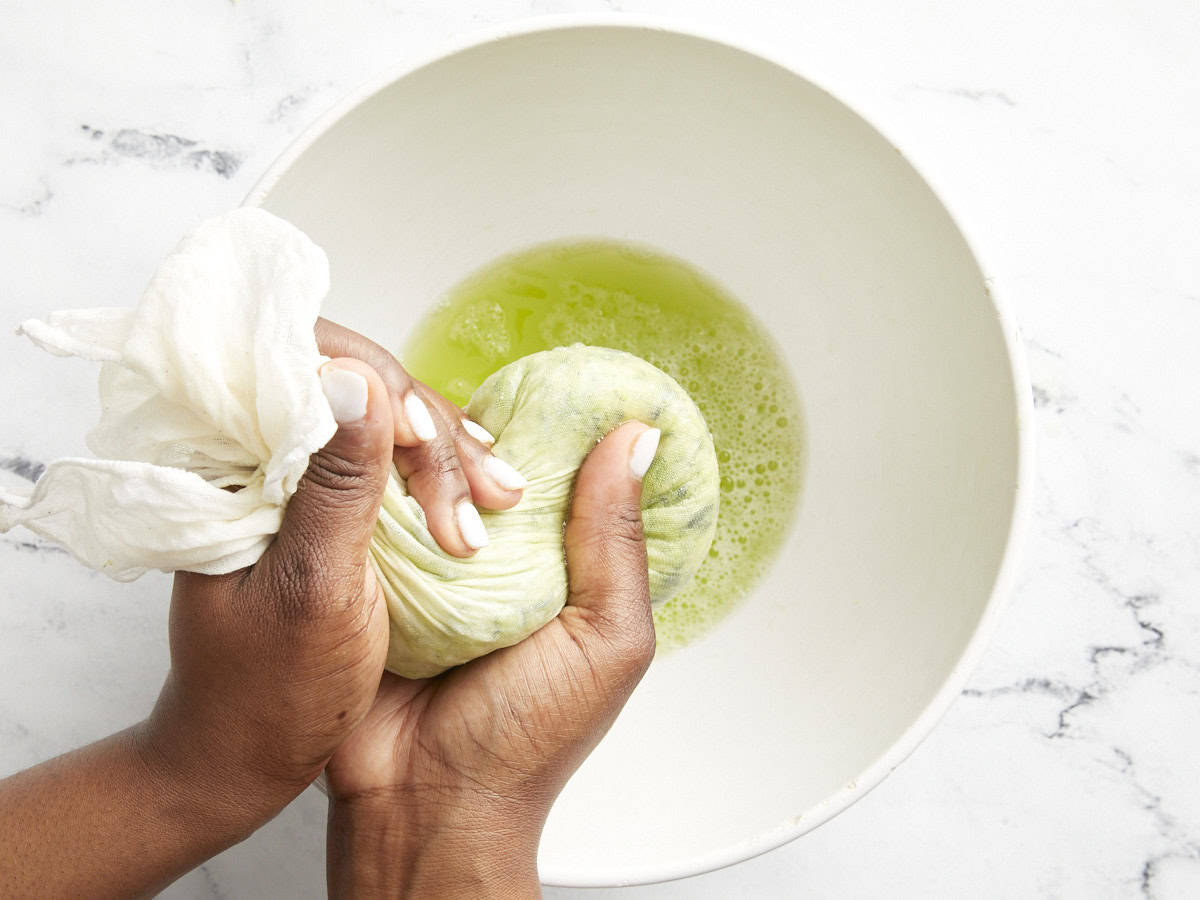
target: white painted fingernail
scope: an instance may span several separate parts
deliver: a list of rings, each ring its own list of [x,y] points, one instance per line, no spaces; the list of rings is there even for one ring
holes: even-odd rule
[[[403,398],[403,404],[409,424],[414,434],[419,440],[426,442],[434,439],[437,435],[436,427],[427,407],[418,395],[411,391]]]
[[[469,419],[463,418],[462,425],[465,431],[474,438],[482,443],[489,445],[495,443],[495,438],[486,429]]]
[[[636,480],[642,480],[655,457],[662,432],[656,428],[650,428],[641,434],[635,442],[630,457],[629,462],[631,473]]]
[[[502,488],[506,490],[521,490],[528,486],[528,481],[520,472],[503,460],[490,454],[483,460],[483,470],[488,475]]]
[[[469,501],[464,500],[458,504],[455,510],[456,518],[460,533],[465,543],[473,549],[477,550],[487,546],[489,541],[485,526],[475,506]]]
[[[322,365],[319,373],[322,389],[328,401],[335,420],[339,425],[360,421],[366,415],[368,399],[368,384],[363,376],[355,372],[339,368],[331,364]]]

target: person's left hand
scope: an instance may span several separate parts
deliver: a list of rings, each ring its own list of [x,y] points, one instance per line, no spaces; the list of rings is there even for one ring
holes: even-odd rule
[[[521,492],[510,479],[507,488],[487,473],[490,450],[466,430],[459,409],[409,377],[392,356],[360,336],[322,320],[317,330],[322,353],[341,356],[322,367],[321,378],[339,426],[335,436],[312,460],[288,506],[278,537],[253,567],[220,577],[177,572],[170,616],[171,670],[154,712],[137,734],[145,757],[171,775],[173,783],[192,785],[231,820],[252,828],[274,814],[317,777],[334,750],[368,711],[383,671],[389,635],[386,605],[367,553],[393,460],[401,467],[438,540],[449,553],[469,556],[481,542],[469,519],[476,501],[495,509],[514,505]]]
[[[319,774],[334,751],[367,712],[381,680],[389,636],[387,609],[367,553],[393,462],[424,509],[438,543],[450,554],[468,556],[486,540],[474,503],[504,509],[520,500],[520,476],[489,453],[490,435],[464,420],[462,411],[409,376],[389,353],[359,335],[322,320],[315,329],[321,353],[334,358],[320,369],[321,382],[338,427],[333,439],[313,456],[283,516],[281,531],[255,565],[220,577],[177,573],[170,614],[171,668],[155,708],[146,721],[0,781],[0,896],[109,897],[151,896],[188,870],[239,841],[276,814]]]
[[[430,534],[446,553],[463,558],[481,547],[477,536],[483,533],[483,524],[476,512],[475,505],[494,510],[508,509],[517,503],[527,482],[517,471],[490,451],[494,438],[450,401],[411,376],[388,350],[351,330],[321,318],[315,326],[319,347],[327,356],[353,357],[366,363],[377,371],[388,389],[395,427],[394,460],[398,474],[406,480],[407,490],[422,507]]]

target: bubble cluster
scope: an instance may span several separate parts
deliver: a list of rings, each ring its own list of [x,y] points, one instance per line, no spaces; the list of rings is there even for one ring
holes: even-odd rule
[[[787,532],[801,487],[804,463],[803,418],[789,375],[770,339],[746,310],[691,267],[675,259],[613,243],[548,244],[496,262],[459,285],[417,328],[403,358],[414,374],[461,404],[492,370],[529,353],[578,342],[621,349],[640,356],[670,375],[687,390],[707,420],[717,450],[721,481],[721,507],[714,544],[692,583],[654,611],[660,649],[669,650],[697,639],[735,607],[770,564]]]
[[[452,341],[468,352],[474,352],[488,361],[497,363],[497,368],[503,365],[511,349],[511,340],[506,326],[504,309],[495,301],[482,300],[468,305],[457,317],[450,329],[449,336]]]
[[[773,559],[790,523],[802,481],[803,441],[797,403],[788,375],[772,347],[751,322],[726,322],[694,336],[691,345],[674,344],[659,350],[652,361],[686,387],[708,421],[717,451],[721,477],[721,510],[712,549],[693,581],[654,613],[661,648],[669,650],[687,643],[709,630],[744,597]]]

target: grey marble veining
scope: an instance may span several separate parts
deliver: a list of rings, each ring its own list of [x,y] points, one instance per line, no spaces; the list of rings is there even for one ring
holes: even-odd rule
[[[211,149],[201,146],[197,140],[172,134],[151,133],[127,127],[110,134],[103,129],[83,123],[80,128],[88,138],[99,145],[100,151],[72,156],[63,161],[63,165],[108,164],[124,159],[139,160],[152,166],[189,168],[196,171],[209,172],[228,179],[235,175],[242,162],[241,155],[227,150]]]
[[[1193,4],[1155,0],[1136,8],[1110,0],[1088,6],[993,0],[954,5],[777,3],[701,4],[679,0],[502,0],[487,4],[425,0],[237,0],[196,0],[174,5],[11,1],[0,8],[0,248],[4,262],[0,312],[9,325],[54,308],[133,302],[160,256],[190,225],[237,203],[268,164],[307,123],[357,83],[470,29],[541,13],[624,10],[682,17],[718,33],[743,36],[828,87],[874,121],[925,173],[967,229],[999,291],[1021,321],[1033,385],[1038,464],[1036,504],[1017,583],[992,642],[965,692],[930,738],[877,789],[826,827],[758,859],[686,882],[614,891],[547,890],[550,898],[899,897],[1181,898],[1200,896],[1200,409],[1200,245],[1196,211],[1200,193],[1200,15]],[[121,727],[147,713],[165,672],[166,577],[120,586],[82,569],[55,546],[14,531],[0,541],[0,772],[7,773]],[[82,435],[96,415],[94,368],[46,360],[15,337],[0,338],[0,486],[29,486],[50,458],[84,452]],[[323,897],[323,799],[309,790],[256,836],[193,871],[166,892],[168,898]]]

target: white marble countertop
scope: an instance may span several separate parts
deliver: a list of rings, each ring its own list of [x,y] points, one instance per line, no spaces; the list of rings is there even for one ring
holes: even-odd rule
[[[945,3],[632,0],[342,0],[189,0],[172,4],[6,0],[0,7],[0,321],[9,323],[59,307],[132,304],[164,251],[198,220],[237,204],[265,167],[299,130],[349,88],[402,59],[489,23],[548,13],[615,9],[677,16],[767,48],[868,116],[929,174],[967,227],[1023,327],[1034,384],[1039,469],[1035,512],[1018,584],[990,648],[964,694],[929,739],[882,786],[825,827],[761,858],[685,882],[615,891],[547,890],[551,898],[900,897],[1200,897],[1200,281],[1200,8],[1191,0],[1076,3],[1015,0]],[[147,712],[165,671],[168,580],[160,575],[122,586],[83,570],[57,549],[16,531],[0,539],[0,775],[123,727]],[[0,477],[32,479],[46,459],[83,450],[82,435],[96,414],[94,369],[50,360],[5,337],[0,367]],[[323,897],[324,799],[310,790],[253,838],[181,879],[165,897]]]

